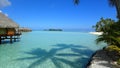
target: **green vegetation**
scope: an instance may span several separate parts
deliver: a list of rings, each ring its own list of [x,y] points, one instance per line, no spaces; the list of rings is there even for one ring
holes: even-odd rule
[[[120,65],[120,58],[117,62],[118,65]]]
[[[107,18],[108,19],[101,18],[99,22],[96,22],[98,23],[94,26],[92,27],[95,28],[95,31],[100,32],[106,32],[106,30],[109,30],[111,25],[114,24],[115,21],[111,19]]]
[[[99,36],[98,37],[96,40],[97,43],[104,42],[108,44],[109,45],[105,50],[109,51],[108,52],[108,56],[110,57],[115,61],[117,61],[117,64],[120,65],[120,0],[108,0],[110,6],[115,7],[116,8],[118,21],[116,23],[115,21],[111,19],[107,19],[101,18],[99,22],[96,22],[98,23],[94,26],[92,27],[98,32],[103,32],[103,34]],[[77,6],[79,4],[79,0],[74,0],[74,2]]]
[[[97,43],[102,42],[102,41],[107,43],[109,45],[114,45],[120,47],[120,27],[119,29],[120,26],[120,0],[108,0],[110,6],[115,7],[117,12],[117,17],[119,20],[118,22],[113,21],[115,20],[100,18],[102,19],[98,22],[97,23],[95,26],[93,26],[97,32],[103,32],[103,34],[99,36],[97,40],[96,39]],[[76,5],[78,5],[80,0],[73,0]]]
[[[96,29],[95,30],[99,32],[99,31],[103,32],[103,34],[98,36],[98,38],[96,40],[97,43],[104,42],[108,44],[110,46],[106,47],[105,51],[106,50],[108,53],[107,54],[113,61],[117,61],[117,64],[120,64],[120,20],[116,22],[114,20],[101,18],[99,22],[96,22],[98,23],[94,26],[92,27]]]
[[[115,20],[107,19],[100,18],[102,19],[98,22],[97,23],[94,27],[96,30],[97,31],[101,31],[104,33],[102,35],[98,36],[98,38],[96,40],[97,43],[104,42],[108,44],[109,45],[114,45],[120,47],[120,27],[119,29],[120,25],[120,21],[116,22],[113,21]]]
[[[119,20],[118,22],[116,22],[113,20],[109,19],[105,19],[101,18],[102,19],[98,22],[97,23],[95,26],[93,26],[97,32],[101,32],[102,30],[103,34],[101,35],[100,35],[96,41],[98,42],[96,43],[102,42],[102,41],[107,43],[109,45],[114,45],[120,47],[120,30],[119,26],[120,28],[120,0],[108,0],[109,5],[116,8],[117,13],[117,17]],[[80,0],[73,0],[76,5],[78,5]]]
[[[120,48],[114,45],[111,45],[106,48],[108,51],[117,51],[118,55],[120,55]]]
[[[120,64],[120,48],[118,46],[114,45],[112,45],[108,46],[105,50],[107,51],[107,55],[114,61],[116,61],[119,66]]]
[[[120,56],[120,48],[114,45],[112,45],[108,46],[105,50],[107,50],[109,52],[107,53],[110,58],[115,61],[119,62]]]
[[[49,29],[49,31],[62,31],[62,29]]]
[[[114,61],[116,61],[119,66],[120,64],[120,48],[114,45],[111,45],[107,47],[106,50],[108,51],[107,55]]]

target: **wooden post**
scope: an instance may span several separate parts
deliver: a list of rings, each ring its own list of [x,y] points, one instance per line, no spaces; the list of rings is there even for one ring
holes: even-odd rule
[[[0,35],[0,45],[2,43],[2,39]]]
[[[16,37],[14,35],[14,42],[16,42]]]
[[[10,43],[12,43],[12,36],[10,36]]]

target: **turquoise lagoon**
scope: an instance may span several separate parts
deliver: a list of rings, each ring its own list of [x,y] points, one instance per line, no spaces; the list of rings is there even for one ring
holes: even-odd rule
[[[23,33],[20,40],[20,41],[12,43],[14,44],[5,43],[0,45],[0,68],[85,68],[85,66],[88,62],[90,58],[90,57],[95,51],[100,49],[104,47],[107,44],[103,43],[102,43],[98,45],[95,44],[95,39],[98,37],[95,35],[93,35],[86,32],[59,32],[39,31],[32,31],[34,32]]]

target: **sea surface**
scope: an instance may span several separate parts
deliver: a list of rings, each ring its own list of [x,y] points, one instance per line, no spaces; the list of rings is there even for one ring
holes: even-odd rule
[[[46,31],[32,31],[34,32],[23,33],[20,40],[11,44],[9,44],[8,40],[2,42],[4,43],[0,45],[0,68],[85,68],[85,67],[89,60],[91,56],[95,51],[103,48],[103,47],[107,45],[105,43],[97,44],[96,45],[95,39],[99,36],[90,34],[87,32],[68,32]]]

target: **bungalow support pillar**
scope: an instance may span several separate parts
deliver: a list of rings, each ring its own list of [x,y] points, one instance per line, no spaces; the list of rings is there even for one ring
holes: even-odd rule
[[[0,45],[2,43],[2,39],[0,35]]]
[[[12,36],[10,36],[10,43],[12,43]]]
[[[16,37],[14,35],[14,42],[16,42]]]

